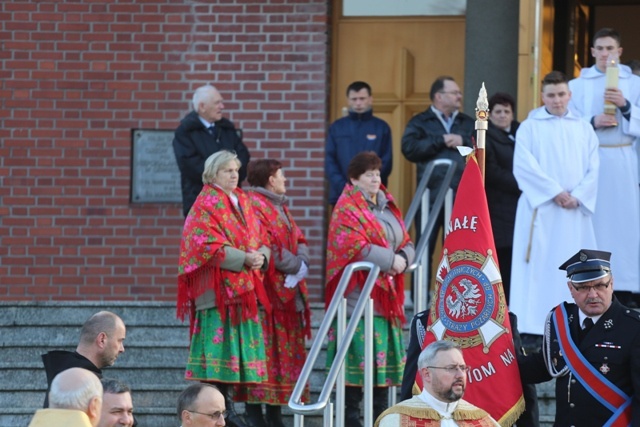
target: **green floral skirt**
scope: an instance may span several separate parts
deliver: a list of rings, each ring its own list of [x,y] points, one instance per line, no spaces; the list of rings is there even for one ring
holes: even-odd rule
[[[393,325],[384,318],[379,316],[375,316],[373,329],[374,337],[373,347],[374,359],[374,367],[373,380],[374,386],[382,387],[387,386],[396,386],[401,384],[406,358],[406,352],[403,343],[402,327]],[[345,370],[346,384],[350,386],[364,386],[364,319],[360,319],[345,360]],[[327,367],[330,367],[335,357],[337,344],[334,325],[330,330],[327,351]]]
[[[222,322],[218,307],[197,311],[196,315],[194,333],[191,340],[190,352],[185,374],[186,380],[193,380],[237,384],[254,384],[261,383],[267,379],[267,367],[262,326],[259,318],[251,319],[233,326],[228,315]]]

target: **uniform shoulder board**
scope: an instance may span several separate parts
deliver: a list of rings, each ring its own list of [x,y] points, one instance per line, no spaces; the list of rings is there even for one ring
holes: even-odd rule
[[[628,308],[625,308],[624,311],[625,315],[634,319],[638,321],[640,321],[640,312],[636,310]]]

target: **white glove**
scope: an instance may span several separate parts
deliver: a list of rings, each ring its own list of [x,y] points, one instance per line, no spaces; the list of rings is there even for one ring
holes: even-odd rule
[[[298,281],[302,280],[307,277],[308,273],[308,268],[305,262],[301,262],[301,266],[299,270],[295,275],[298,280]]]
[[[285,278],[284,287],[289,289],[293,288],[297,285],[299,281],[295,275],[290,275],[290,274],[285,276]]]

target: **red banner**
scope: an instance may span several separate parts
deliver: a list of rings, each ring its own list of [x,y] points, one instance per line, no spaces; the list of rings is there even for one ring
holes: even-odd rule
[[[480,171],[475,156],[471,155],[464,170],[454,203],[451,219],[445,230],[445,237],[442,257],[436,275],[436,284],[423,347],[434,341],[443,339],[457,342],[462,347],[466,365],[470,366],[464,399],[485,410],[503,426],[512,426],[524,409],[521,384],[505,297],[501,279],[484,188]]]

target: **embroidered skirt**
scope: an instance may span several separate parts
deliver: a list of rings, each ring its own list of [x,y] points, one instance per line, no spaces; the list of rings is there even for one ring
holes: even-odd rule
[[[373,348],[374,358],[374,367],[373,380],[374,386],[384,387],[388,386],[401,385],[406,357],[406,352],[403,343],[402,327],[393,325],[384,318],[379,316],[374,316],[373,332],[374,336]],[[364,319],[360,319],[353,340],[348,350],[345,362],[345,370],[346,384],[350,386],[364,386]],[[327,367],[330,367],[335,357],[337,344],[334,327],[330,329],[327,351]]]
[[[261,311],[268,370],[268,380],[252,388],[240,387],[235,388],[236,400],[245,401],[252,403],[264,403],[272,405],[287,405],[291,395],[306,359],[307,354],[305,345],[304,326],[304,317],[303,312],[292,313],[275,309],[272,314],[268,315]],[[309,391],[308,386],[302,397],[303,402],[309,402]],[[294,327],[286,327],[282,325],[290,325],[294,323]],[[292,316],[298,322],[291,322]]]
[[[226,316],[226,321],[222,322],[218,307],[197,311],[196,315],[194,333],[191,340],[190,352],[185,374],[186,380],[193,380],[237,384],[256,384],[267,380],[267,367],[261,321],[257,318],[248,320],[235,326],[231,324],[230,316]]]

